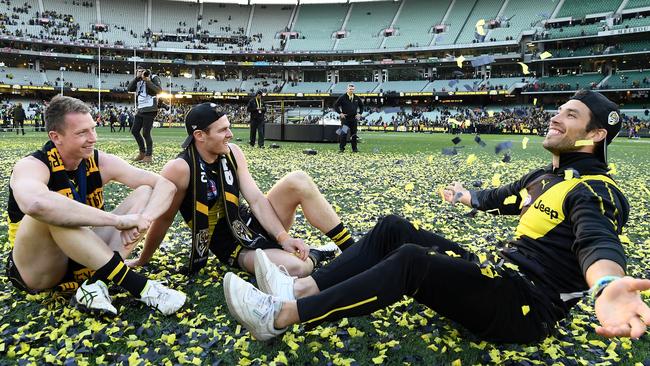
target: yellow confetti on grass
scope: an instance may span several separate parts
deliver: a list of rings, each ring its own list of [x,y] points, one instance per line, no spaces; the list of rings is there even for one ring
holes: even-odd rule
[[[406,192],[410,192],[413,191],[414,187],[414,184],[412,183],[407,183],[404,188]]]
[[[471,165],[477,160],[477,156],[474,154],[470,154],[467,158],[466,163],[468,164],[466,165]]]
[[[501,174],[497,174],[499,173],[495,174],[494,174],[491,180],[491,182],[492,186],[496,188],[501,186]]]

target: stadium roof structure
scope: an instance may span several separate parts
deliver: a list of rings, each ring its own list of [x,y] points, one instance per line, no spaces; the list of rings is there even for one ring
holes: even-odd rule
[[[293,5],[300,4],[313,4],[336,3],[374,2],[384,1],[383,2],[389,1],[396,2],[399,0],[175,0],[178,1],[185,2],[208,3],[217,3],[238,4],[242,5],[265,4],[289,4]]]

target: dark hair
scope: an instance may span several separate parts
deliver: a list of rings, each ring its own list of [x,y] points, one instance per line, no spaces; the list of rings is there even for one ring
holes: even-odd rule
[[[586,132],[590,132],[596,129],[604,128],[598,124],[598,123],[594,115],[590,109],[588,107],[589,119],[585,129]],[[605,143],[606,139],[606,138],[602,140],[597,142],[594,142],[594,151],[598,151],[604,149],[603,144]]]
[[[58,95],[51,100],[44,113],[45,125],[47,132],[52,131],[63,132],[65,125],[65,115],[73,113],[90,113],[90,108],[85,103],[78,99],[70,97]]]

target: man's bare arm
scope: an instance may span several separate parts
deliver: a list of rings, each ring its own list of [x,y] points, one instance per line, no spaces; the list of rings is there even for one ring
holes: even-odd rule
[[[10,179],[10,184],[15,198],[21,211],[35,219],[51,225],[70,227],[87,226],[112,226],[123,229],[131,228],[137,225],[137,220],[130,215],[118,216],[78,202],[68,198],[56,192],[50,191],[47,185],[50,175],[49,169],[40,161],[32,157],[26,157],[19,161],[15,166]]]
[[[178,211],[187,191],[189,184],[190,169],[186,162],[181,159],[176,159],[167,163],[163,168],[160,175],[172,182],[176,186],[176,191],[169,207],[165,212],[153,221],[146,235],[143,249],[138,258],[126,262],[130,266],[141,266],[147,264],[151,259],[162,242]]]
[[[99,161],[99,166],[104,182],[111,181],[116,181],[126,185],[133,189],[146,185],[152,187],[153,191],[147,204],[141,215],[150,220],[154,220],[166,211],[169,207],[172,201],[170,198],[176,193],[176,187],[172,182],[155,173],[134,167],[122,159],[114,155],[100,152]]]

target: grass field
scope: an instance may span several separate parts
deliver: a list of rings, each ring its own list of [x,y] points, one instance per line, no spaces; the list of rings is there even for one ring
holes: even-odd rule
[[[50,294],[28,296],[14,289],[3,275],[0,279],[0,364],[7,364],[185,364],[350,364],[365,365],[374,363],[427,365],[442,364],[565,364],[569,365],[650,363],[650,342],[647,335],[636,341],[600,338],[593,331],[596,321],[589,301],[582,301],[559,327],[558,333],[538,345],[497,345],[484,342],[456,325],[408,299],[366,317],[346,319],[305,332],[298,326],[271,344],[257,342],[228,315],[220,282],[227,269],[212,259],[200,274],[189,279],[177,273],[187,260],[190,234],[178,217],[157,255],[142,271],[188,293],[189,302],[176,316],[164,317],[117,289],[111,290],[119,315],[115,318],[93,318],[70,307],[65,300]],[[444,204],[437,193],[438,188],[454,180],[488,187],[515,179],[530,169],[548,164],[551,156],[541,148],[541,138],[530,135],[527,149],[522,148],[522,136],[481,136],[488,146],[483,148],[475,143],[472,135],[462,135],[458,156],[441,155],[441,149],[452,146],[451,135],[400,133],[362,133],[361,154],[339,154],[336,144],[280,143],[280,149],[252,149],[246,143],[249,130],[236,130],[254,176],[264,192],[286,173],[298,169],[309,173],[346,224],[358,236],[372,227],[379,217],[392,213],[405,217],[422,228],[434,231],[477,252],[493,250],[498,242],[508,240],[514,230],[516,217],[495,217],[481,213],[472,218],[465,215],[469,210]],[[632,242],[625,247],[629,258],[628,271],[631,275],[650,278],[650,174],[650,140],[633,141],[621,138],[610,147],[610,160],[615,166],[614,176],[628,197],[631,207],[626,233]],[[7,133],[0,134],[0,200],[6,202],[11,169],[16,160],[40,147],[45,140],[46,134],[30,132],[25,138]],[[155,163],[143,167],[156,171],[179,152],[184,133],[182,129],[158,129],[154,131]],[[114,134],[100,128],[98,148],[125,158],[135,155],[137,148],[131,136],[125,133]],[[316,246],[329,240],[307,224],[299,211],[292,233]],[[111,209],[126,193],[122,186],[112,184],[106,187],[107,209]],[[510,164],[501,162],[502,155],[494,154],[495,144],[513,140]],[[6,213],[4,209],[0,227],[0,244],[3,252],[8,252]],[[306,147],[319,150],[315,157],[301,154]],[[4,274],[5,262],[3,258],[0,268]]]

